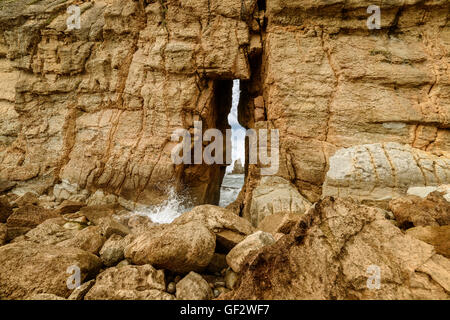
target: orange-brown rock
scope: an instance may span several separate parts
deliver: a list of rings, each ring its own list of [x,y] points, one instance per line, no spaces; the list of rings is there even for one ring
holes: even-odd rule
[[[450,225],[450,203],[438,192],[432,192],[425,199],[412,195],[390,201],[389,206],[400,226],[404,228],[408,228],[414,226],[439,226]]]
[[[13,239],[18,236],[22,235],[39,225],[41,223],[48,219],[55,218],[61,216],[53,210],[43,208],[38,206],[32,205],[27,205],[16,210],[9,216],[7,220],[8,232],[8,239]]]
[[[82,283],[85,279],[94,278],[101,266],[101,260],[94,255],[76,248],[63,248],[51,245],[44,245],[24,241],[7,245],[0,247],[0,299],[24,299],[38,293],[54,294],[61,297],[66,298],[72,293],[68,287],[67,282],[70,276],[69,267],[78,266],[80,270],[80,278]]]
[[[385,218],[382,209],[360,205],[353,200],[327,198],[317,203],[302,220],[297,228],[274,244],[262,249],[249,261],[249,265],[241,271],[241,284],[230,297],[236,299],[450,299],[450,260],[436,253],[433,246],[404,234]],[[375,276],[379,278],[379,286],[373,281]]]
[[[434,246],[437,253],[446,257],[450,259],[450,224],[445,226],[437,226],[415,227],[410,229],[406,231],[406,234]]]

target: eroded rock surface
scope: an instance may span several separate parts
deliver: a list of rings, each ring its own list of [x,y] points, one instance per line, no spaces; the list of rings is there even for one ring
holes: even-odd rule
[[[258,256],[252,258],[249,265],[242,270],[241,284],[230,297],[237,299],[450,299],[449,287],[450,283],[449,270],[450,260],[437,254],[433,246],[406,235],[385,218],[381,209],[359,205],[356,201],[326,198],[315,205],[304,218],[297,228],[289,235],[284,237],[276,243],[259,251]],[[376,291],[368,285],[369,278],[375,274],[370,270],[379,270],[380,287]]]
[[[83,281],[90,278],[95,277],[102,264],[100,259],[92,254],[76,248],[71,247],[63,248],[52,245],[48,245],[38,244],[26,241],[10,244],[0,247],[0,299],[24,299],[33,295],[41,293],[52,294],[66,298],[72,293],[67,284],[70,276],[69,267],[77,266],[80,270],[80,280]]]

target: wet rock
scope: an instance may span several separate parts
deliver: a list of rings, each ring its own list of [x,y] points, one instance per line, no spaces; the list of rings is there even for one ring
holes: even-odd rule
[[[156,227],[148,232],[138,235],[134,241],[125,248],[125,257],[137,265],[150,264],[158,268],[165,269],[175,272],[183,273],[191,271],[199,271],[205,269],[211,261],[215,248],[215,236],[202,224],[195,221],[180,225],[174,224]]]
[[[34,294],[43,292],[56,295],[65,298],[69,296],[71,292],[67,285],[70,276],[69,267],[79,266],[80,272],[80,278],[81,282],[87,279],[95,277],[101,266],[101,260],[94,255],[76,248],[63,248],[51,245],[44,245],[26,241],[10,244],[0,247],[0,299],[23,299],[30,297]]]
[[[176,295],[177,299],[182,300],[209,300],[213,298],[213,292],[208,283],[202,276],[194,272],[191,272],[176,284]]]
[[[437,253],[442,255],[450,259],[450,225],[445,226],[437,226],[415,227],[410,229],[406,231],[406,234],[434,246]]]
[[[99,274],[94,285],[85,296],[85,300],[174,300],[173,296],[164,292],[166,288],[164,274],[163,270],[157,270],[150,265],[134,266],[129,265],[119,268],[110,268]]]
[[[261,231],[257,231],[257,232],[247,237],[230,251],[226,257],[227,263],[235,272],[239,273],[243,266],[249,256],[265,246],[275,243],[273,236],[269,233]]]
[[[437,226],[450,225],[450,203],[438,192],[432,192],[424,199],[413,195],[407,196],[390,201],[389,206],[394,215],[396,220],[401,228],[407,228],[415,226]]]
[[[112,205],[96,205],[92,206],[88,206],[81,208],[80,212],[80,215],[82,215],[86,216],[88,220],[97,225],[100,223],[100,219],[103,218],[111,218],[116,212],[116,206]]]

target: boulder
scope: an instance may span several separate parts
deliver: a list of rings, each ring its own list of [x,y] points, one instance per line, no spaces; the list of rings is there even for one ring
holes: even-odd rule
[[[70,295],[72,290],[68,288],[68,282],[72,274],[70,268],[76,266],[80,269],[80,282],[94,278],[102,264],[100,259],[92,254],[76,248],[63,248],[52,245],[44,245],[26,241],[16,243],[10,244],[0,247],[0,299],[24,299],[30,297],[34,294],[41,293],[53,294],[61,297],[66,298]]]
[[[57,244],[57,246],[64,247],[71,247],[78,248],[96,255],[98,255],[99,252],[106,240],[106,238],[102,235],[100,227],[96,226],[90,226],[74,233],[73,237],[67,240],[61,242]]]
[[[389,203],[389,207],[400,227],[405,228],[416,226],[435,226],[450,225],[450,202],[443,198],[442,194],[436,191],[429,194],[424,199],[420,197],[412,195],[407,196],[392,200]]]
[[[110,267],[116,265],[124,259],[124,252],[126,243],[124,237],[123,239],[120,235],[114,234],[107,240],[100,251],[100,257],[102,260],[104,265]]]
[[[219,273],[224,269],[228,267],[225,254],[215,253],[213,256],[213,257],[207,268],[207,271],[211,273]]]
[[[54,245],[72,238],[74,237],[77,231],[75,230],[69,230],[63,227],[67,221],[61,217],[49,219],[40,224],[35,228],[30,230],[24,235],[24,239],[31,242],[43,244],[48,245]]]
[[[39,200],[37,195],[33,193],[29,192],[27,192],[18,198],[12,203],[14,207],[22,207],[28,205],[37,205],[39,204]]]
[[[256,188],[253,190],[249,212],[248,216],[243,216],[246,218],[256,227],[267,216],[281,212],[286,213],[290,213],[303,214],[310,208],[311,204],[308,200],[306,200],[290,182],[280,177],[274,176],[265,176],[260,181]]]
[[[443,183],[450,183],[450,159],[445,157],[438,157],[429,152],[423,151],[413,147],[394,142],[381,143],[358,145],[347,148],[340,149],[331,156],[329,162],[329,167],[323,187],[322,197],[333,196],[344,197],[351,196],[365,202],[376,204],[383,207],[391,200],[405,195],[410,187],[438,186]]]
[[[157,227],[148,232],[138,235],[125,250],[125,257],[136,265],[150,264],[158,268],[165,269],[175,272],[184,273],[192,271],[200,271],[207,267],[213,256],[215,249],[215,235],[206,228],[203,224],[195,221],[180,225],[174,224]]]
[[[203,224],[212,232],[216,233],[217,246],[227,252],[233,248],[238,243],[244,239],[248,235],[254,232],[254,228],[247,220],[240,217],[227,209],[211,205],[202,205],[196,207],[189,212],[185,213],[173,221],[173,224],[183,224],[191,221],[195,221]]]
[[[110,218],[115,214],[117,210],[115,205],[94,205],[92,206],[86,206],[81,208],[79,212],[81,216],[82,215],[86,216],[88,220],[97,225],[100,223],[100,219],[103,218]]]
[[[268,216],[263,219],[258,226],[258,229],[265,232],[270,233],[274,235],[278,233],[288,234],[300,221],[303,215],[292,213],[277,213]]]
[[[82,207],[86,206],[85,204],[81,202],[68,200],[64,200],[56,209],[57,212],[62,215],[71,213],[75,213],[79,211]]]
[[[264,247],[258,251],[248,265],[241,270],[241,281],[239,286],[229,298],[238,299],[358,299],[450,299],[448,287],[450,283],[449,260],[435,252],[433,246],[404,234],[401,230],[385,218],[384,210],[363,205],[352,199],[336,199],[328,197],[315,204],[293,231],[271,246]]]
[[[46,209],[38,206],[32,205],[27,205],[17,209],[11,214],[7,220],[8,232],[8,239],[10,240],[16,237],[24,234],[46,220],[51,218],[55,218],[60,217],[54,210]]]
[[[232,174],[245,174],[245,169],[243,165],[242,164],[241,159],[237,159],[234,163],[233,169],[231,173]]]
[[[166,289],[164,273],[162,270],[157,270],[150,265],[134,266],[130,265],[119,268],[110,268],[98,275],[94,285],[85,296],[85,300],[174,300],[173,296],[162,291]]]
[[[130,231],[128,227],[114,220],[113,218],[109,217],[104,217],[99,219],[97,225],[99,225],[101,229],[102,234],[107,238],[108,238],[114,234],[120,235],[120,236],[124,237],[130,233]]]
[[[271,244],[275,243],[275,240],[271,234],[261,231],[257,231],[257,232],[247,237],[230,251],[226,257],[227,263],[235,272],[239,273],[246,261],[247,257],[256,252],[260,249]]]
[[[18,183],[7,181],[0,181],[0,194],[7,192],[13,189],[17,184]]]
[[[432,226],[420,227],[422,226],[412,228],[406,231],[406,234],[434,246],[437,253],[442,255],[450,259],[450,225],[445,226]]]
[[[214,297],[213,292],[207,281],[200,275],[194,272],[191,272],[176,284],[176,295],[177,299],[182,300],[209,300]]]
[[[5,196],[0,196],[0,223],[6,223],[8,218],[13,212],[12,206],[10,204],[7,197]]]

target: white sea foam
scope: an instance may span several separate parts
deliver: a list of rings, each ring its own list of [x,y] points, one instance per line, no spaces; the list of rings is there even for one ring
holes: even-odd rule
[[[178,217],[184,213],[191,210],[192,206],[186,205],[186,198],[178,194],[173,189],[169,191],[169,195],[168,199],[159,205],[150,207],[140,211],[134,212],[139,215],[148,216],[154,223],[163,224],[167,224],[171,223]]]

